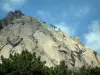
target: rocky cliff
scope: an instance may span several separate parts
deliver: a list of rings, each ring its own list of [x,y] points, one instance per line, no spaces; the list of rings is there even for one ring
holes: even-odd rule
[[[66,64],[70,68],[76,67],[77,68],[84,66],[92,66],[92,67],[96,66],[100,66],[100,55],[95,55],[93,51],[86,46],[82,45],[82,44],[79,38],[72,38],[70,37],[62,31],[60,30],[53,30],[54,26],[49,27],[47,24],[33,17],[31,17],[22,13],[21,11],[17,10],[14,12],[9,12],[7,16],[4,19],[0,20],[0,56],[2,55],[7,58],[8,58],[10,53],[16,53],[14,52],[21,53],[22,50],[26,50],[26,49],[31,52],[36,52],[37,57],[38,56],[41,56],[42,61],[46,60],[44,61],[48,62],[45,64],[50,67],[53,66],[57,65],[59,64],[61,60],[65,60]]]

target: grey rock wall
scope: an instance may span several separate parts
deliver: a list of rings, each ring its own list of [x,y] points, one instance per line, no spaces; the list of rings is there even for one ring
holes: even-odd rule
[[[65,60],[66,64],[70,68],[76,67],[77,68],[84,66],[82,65],[88,66],[92,66],[92,67],[96,66],[100,66],[100,61],[99,56],[95,56],[91,49],[90,49],[87,47],[82,45],[79,40],[71,38],[66,34],[62,31],[61,30],[59,31],[53,30],[45,23],[44,23],[37,19],[36,18],[25,15],[23,15],[19,18],[13,19],[9,24],[2,29],[1,28],[0,35],[0,56],[2,55],[7,58],[8,58],[10,53],[12,53],[12,54],[16,52],[19,53],[21,53],[21,51],[26,49],[31,52],[36,52],[37,57],[38,56],[41,56],[43,62],[44,60],[48,63],[45,64],[50,67],[53,66],[57,65],[59,64],[61,60]]]

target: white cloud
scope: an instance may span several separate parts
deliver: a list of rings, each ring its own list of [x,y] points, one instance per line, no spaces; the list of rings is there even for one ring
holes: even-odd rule
[[[13,11],[15,9],[9,5],[11,4],[6,3],[6,5],[5,3],[3,9],[8,12],[9,11]]]
[[[41,17],[42,19],[46,19],[51,16],[50,15],[49,13],[42,10],[38,10],[40,11],[37,11],[37,16],[38,14],[40,18]]]
[[[15,8],[22,5],[28,0],[4,0],[2,3],[2,9],[7,12],[11,11],[17,9]]]
[[[70,10],[69,10],[72,15],[78,18],[82,18],[86,16],[90,13],[91,9],[89,6],[76,6],[71,4],[70,6]]]
[[[90,28],[89,26],[89,33],[86,33],[84,36],[85,41],[87,46],[88,46],[92,49],[95,50],[100,53],[100,21],[94,21],[91,26]]]
[[[11,3],[18,4],[18,5],[22,4],[27,0],[9,0]]]
[[[75,28],[74,27],[72,28],[69,24],[68,26],[65,22],[61,22],[57,24],[53,24],[56,26],[58,27],[56,28],[59,28],[70,36],[74,36],[75,34]]]
[[[54,20],[55,20],[53,16],[50,16],[52,15],[48,12],[42,10],[38,10],[36,13],[36,15],[40,17],[41,19],[45,21],[49,20],[54,22]]]
[[[42,20],[47,21],[54,22],[54,24],[53,25],[57,27],[58,28],[59,28],[70,36],[74,36],[75,34],[75,28],[76,30],[75,24],[72,28],[69,24],[68,26],[64,21],[58,22],[60,23],[55,23],[55,21],[56,19],[48,12],[42,10],[38,10],[40,11],[37,11],[36,15],[40,17]],[[62,13],[60,18],[66,17],[67,16],[67,12],[64,12]]]
[[[65,10],[62,14],[62,17],[67,17],[68,15],[66,11]]]
[[[76,17],[81,17],[84,16],[82,17],[86,16],[87,16],[87,15],[90,11],[91,10],[87,7],[83,7],[85,8],[80,8],[75,11],[74,14]]]

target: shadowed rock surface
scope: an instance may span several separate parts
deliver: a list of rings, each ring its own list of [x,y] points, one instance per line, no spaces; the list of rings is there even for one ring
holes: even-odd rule
[[[84,65],[88,67],[89,66],[95,67],[96,66],[100,66],[100,55],[95,55],[91,49],[90,49],[86,46],[82,45],[81,40],[80,42],[79,38],[71,38],[66,34],[63,31],[59,30],[55,30],[51,28],[45,23],[33,17],[31,17],[22,13],[21,11],[17,10],[16,11],[12,12],[14,11],[9,12],[5,19],[0,20],[0,29],[1,27],[0,34],[0,56],[2,55],[7,58],[8,58],[10,53],[16,53],[14,52],[21,53],[21,51],[26,49],[31,52],[36,52],[37,57],[38,56],[41,56],[41,58],[44,62],[44,59],[47,63],[45,64],[50,67],[53,66],[54,66],[60,63],[60,61],[65,60],[65,61],[68,66],[68,68],[72,68],[74,67],[79,68],[83,66]]]

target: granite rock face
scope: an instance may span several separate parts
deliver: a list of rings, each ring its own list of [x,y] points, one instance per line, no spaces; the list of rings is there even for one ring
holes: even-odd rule
[[[16,52],[19,53],[21,53],[22,50],[26,50],[26,49],[31,52],[36,52],[37,57],[38,56],[41,56],[41,60],[44,61],[44,59],[47,63],[45,64],[50,67],[53,66],[57,65],[59,64],[61,60],[65,60],[66,64],[69,68],[73,68],[74,67],[79,68],[83,66],[93,66],[91,67],[99,66],[100,68],[100,57],[99,55],[95,55],[91,49],[90,49],[86,46],[82,45],[79,39],[79,38],[74,39],[68,36],[67,34],[60,30],[54,30],[45,23],[33,17],[28,16],[23,14],[19,11],[14,11],[16,12],[9,12],[7,18],[6,16],[7,24],[6,26],[5,22],[0,32],[0,56],[2,55],[7,58],[8,58],[10,53],[12,53],[12,54]],[[0,26],[2,26],[1,20],[0,22]]]

